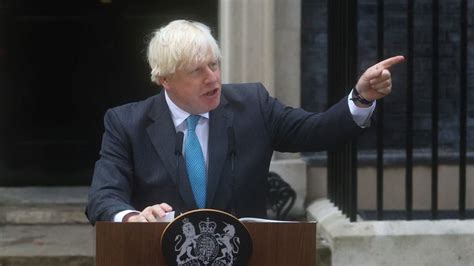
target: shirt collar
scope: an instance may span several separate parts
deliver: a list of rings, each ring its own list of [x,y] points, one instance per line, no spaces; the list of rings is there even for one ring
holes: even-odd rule
[[[167,103],[170,110],[172,119],[175,126],[176,127],[180,126],[191,114],[183,110],[176,105],[169,97],[165,89],[164,88],[165,94],[165,98]],[[207,118],[205,119],[209,119],[209,112],[205,112],[207,113],[198,114],[201,116]]]

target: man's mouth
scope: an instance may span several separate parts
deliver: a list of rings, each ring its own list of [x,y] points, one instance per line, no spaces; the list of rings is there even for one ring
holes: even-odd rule
[[[216,89],[212,90],[204,94],[204,96],[211,97],[217,94],[218,90],[219,89]]]

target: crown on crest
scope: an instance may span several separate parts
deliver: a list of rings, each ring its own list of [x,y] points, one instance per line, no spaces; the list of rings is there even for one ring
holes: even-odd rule
[[[201,234],[202,233],[208,233],[213,234],[216,229],[217,225],[215,222],[211,221],[209,221],[209,217],[207,217],[206,221],[203,221],[199,222],[199,226]]]

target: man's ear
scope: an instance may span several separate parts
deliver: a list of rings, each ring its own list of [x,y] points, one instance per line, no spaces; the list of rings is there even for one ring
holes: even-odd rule
[[[159,77],[158,79],[160,84],[166,89],[168,89],[170,86],[169,81],[169,77]]]

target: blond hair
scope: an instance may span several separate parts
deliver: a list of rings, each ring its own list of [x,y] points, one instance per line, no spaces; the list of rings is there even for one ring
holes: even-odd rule
[[[178,69],[196,64],[202,63],[208,60],[215,60],[220,61],[221,57],[221,53],[216,41],[212,35],[209,27],[201,23],[192,21],[182,20],[176,20],[171,22],[167,25],[155,31],[148,47],[147,57],[151,70],[151,80],[159,84],[159,77],[167,76],[174,73]]]

